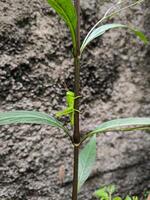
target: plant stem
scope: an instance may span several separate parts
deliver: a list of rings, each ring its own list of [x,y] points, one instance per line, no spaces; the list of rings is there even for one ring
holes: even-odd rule
[[[74,117],[74,132],[73,136],[74,146],[74,159],[73,176],[73,185],[72,196],[72,200],[77,200],[78,198],[78,194],[77,196],[78,190],[78,169],[79,153],[79,149],[80,145],[78,145],[80,142],[80,137],[79,120],[79,112],[76,111]],[[74,53],[74,68],[75,66],[74,74],[74,78],[75,82],[74,83],[75,97],[79,96],[80,88],[80,0],[75,0],[75,4],[77,15],[77,21],[76,38],[76,49]],[[79,98],[76,98],[75,100],[75,104],[74,106],[75,110],[79,110]]]

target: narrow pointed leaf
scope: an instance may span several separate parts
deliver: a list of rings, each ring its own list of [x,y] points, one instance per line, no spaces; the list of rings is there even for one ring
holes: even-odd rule
[[[138,38],[139,37],[140,40],[143,41],[146,45],[149,41],[148,40],[148,38],[144,35],[145,34],[140,31],[136,29],[131,29],[135,34]]]
[[[47,0],[47,1],[49,4],[57,13],[66,23],[70,30],[72,38],[74,49],[76,48],[76,38],[75,33],[76,35],[77,18],[76,11],[74,6],[72,2],[72,0]]]
[[[0,115],[0,125],[13,124],[43,124],[53,126],[65,130],[61,122],[60,122],[56,119],[52,117],[47,114],[41,112],[31,111],[11,111],[9,112],[1,112]]]
[[[88,134],[87,134],[86,138],[88,135],[89,137],[93,135],[94,134],[107,132],[112,131],[128,131],[141,129],[143,130],[150,129],[150,118],[124,118],[120,119],[117,119],[102,123],[101,125],[97,127],[92,131]]]
[[[81,187],[87,179],[89,176],[92,170],[92,168],[95,162],[96,158],[96,136],[93,136],[90,140],[81,151],[79,155],[79,164],[78,181],[78,191],[79,191]]]
[[[94,29],[88,37],[89,38],[86,38],[83,42],[82,46],[81,47],[81,53],[82,53],[86,46],[93,40],[98,37],[102,35],[107,31],[111,29],[123,27],[125,28],[127,26],[120,24],[107,24],[103,25],[99,27]]]
[[[148,43],[148,41],[145,35],[141,32],[136,29],[130,27],[126,25],[120,24],[106,24],[101,26],[97,28],[96,28],[90,33],[88,37],[86,37],[82,44],[81,49],[81,54],[85,48],[91,41],[100,36],[103,35],[106,31],[117,28],[125,28],[129,29],[145,43]]]

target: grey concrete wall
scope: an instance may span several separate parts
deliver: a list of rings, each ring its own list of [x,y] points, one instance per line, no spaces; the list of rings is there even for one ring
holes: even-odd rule
[[[65,104],[65,82],[69,89],[73,89],[73,60],[70,52],[71,44],[69,37],[69,33],[60,18],[55,16],[54,11],[49,7],[47,3],[41,0],[28,0],[24,1],[18,0],[0,0],[0,111],[22,109],[44,111],[52,115],[58,110],[62,109]],[[120,117],[139,116],[149,116],[150,112],[149,96],[150,77],[149,72],[150,58],[150,50],[149,45],[145,46],[132,34],[123,30],[107,32],[103,37],[92,42],[81,59],[81,94],[83,97],[81,100],[81,132],[84,133],[106,120]],[[20,126],[5,126],[0,128],[0,200],[67,200],[71,199],[72,164],[72,147],[63,133],[56,129],[45,126],[37,126],[24,125]],[[80,200],[86,199],[88,200],[93,199],[92,194],[97,188],[105,184],[115,183],[120,193],[124,195],[128,193],[139,194],[145,189],[150,189],[150,137],[149,133],[143,132],[134,132],[132,133],[109,133],[105,135],[101,135],[97,137],[97,161],[92,173],[91,177],[83,188],[80,194]],[[150,36],[149,0],[144,5],[133,8],[110,20],[118,22],[130,23],[142,30]],[[81,31],[83,39],[89,29],[102,15],[110,5],[109,2],[101,2],[98,0],[82,1],[82,18]],[[58,171],[61,165],[65,166],[66,172],[64,186],[60,187],[58,176]]]

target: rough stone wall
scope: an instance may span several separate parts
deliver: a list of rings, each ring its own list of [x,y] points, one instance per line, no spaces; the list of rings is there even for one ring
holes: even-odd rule
[[[53,114],[65,105],[65,84],[72,90],[73,69],[72,66],[73,61],[70,52],[71,42],[69,38],[69,34],[63,22],[57,17],[52,9],[42,0],[0,0],[0,111],[20,109],[37,110]],[[117,117],[140,116],[149,116],[150,112],[149,95],[150,78],[149,71],[150,60],[149,59],[150,50],[149,46],[145,46],[131,34],[123,30],[106,33],[103,37],[92,42],[86,51],[82,58],[81,67],[82,107],[81,126],[82,132],[86,132],[107,119],[112,119]],[[5,126],[0,128],[0,200],[69,200],[71,196],[72,166],[72,148],[66,137],[56,129],[45,126],[35,126],[24,125],[20,126]],[[150,163],[149,159],[150,155],[150,137],[149,133],[139,132],[134,133],[110,133],[98,136],[97,145],[97,161],[91,177],[79,195],[81,200],[86,199],[93,199],[92,195],[93,191],[104,184],[115,183],[118,187],[119,192],[125,194],[129,193],[138,194],[142,192],[145,188],[150,189]],[[82,1],[82,40],[89,29],[102,15],[110,5],[108,2],[101,3],[99,0]],[[134,8],[116,18],[116,22],[129,22],[140,28],[150,36],[150,31],[149,0],[143,6]],[[58,170],[61,165],[65,165],[66,171],[64,187],[60,186],[58,178]]]

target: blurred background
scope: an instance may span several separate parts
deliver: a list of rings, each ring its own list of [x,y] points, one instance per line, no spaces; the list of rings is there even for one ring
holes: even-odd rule
[[[49,6],[45,0],[0,0],[0,111],[4,111],[20,109],[43,111],[52,115],[65,106],[65,99],[66,85],[69,90],[73,90],[73,61],[71,52],[72,44],[70,38],[69,32],[63,22]],[[150,45],[145,45],[129,31],[119,29],[107,32],[104,36],[93,41],[88,47],[82,56],[81,65],[81,132],[85,133],[106,120],[122,117],[135,117],[150,116]],[[72,164],[73,150],[70,143],[61,131],[46,126],[30,125],[23,125],[19,126],[6,126],[0,127],[0,200],[71,200]],[[90,200],[95,198],[92,195],[95,190],[104,185],[113,183],[117,186],[117,190],[123,197],[128,194],[135,194],[143,196],[144,191],[150,190],[150,134],[146,132],[137,131],[139,132],[121,133],[109,133],[97,136],[97,161],[90,178],[82,189],[79,195],[80,200]],[[122,12],[108,21],[109,23],[113,22],[131,25],[141,30],[150,38],[150,0],[145,0],[142,4]],[[92,25],[94,25],[114,2],[109,0],[81,0],[81,39],[83,40]],[[65,166],[65,174],[63,187],[61,186],[58,172],[61,166]]]

